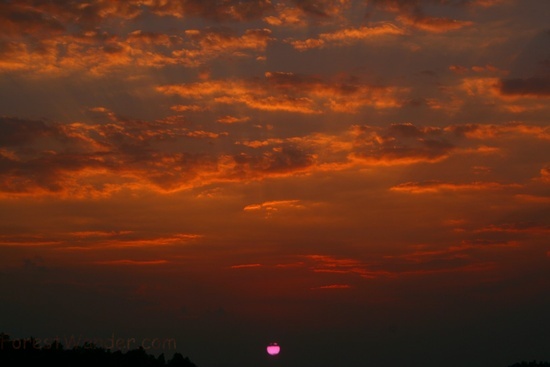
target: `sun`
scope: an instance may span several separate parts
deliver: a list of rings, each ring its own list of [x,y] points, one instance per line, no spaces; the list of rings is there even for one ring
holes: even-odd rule
[[[270,343],[267,347],[267,353],[272,356],[277,355],[280,353],[280,346],[276,343]]]

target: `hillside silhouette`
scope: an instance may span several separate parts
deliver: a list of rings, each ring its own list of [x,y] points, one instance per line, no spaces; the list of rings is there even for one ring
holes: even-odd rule
[[[165,366],[176,367],[197,367],[188,358],[179,353],[174,353],[171,359],[166,360],[163,353],[156,357],[149,354],[141,347],[123,352],[119,350],[113,351],[87,343],[81,346],[76,346],[70,349],[65,349],[61,343],[57,341],[47,345],[40,346],[34,338],[16,339],[10,339],[9,335],[0,332],[0,366],[15,366],[42,365],[91,367],[99,366],[112,367],[116,366],[129,367],[161,367]]]

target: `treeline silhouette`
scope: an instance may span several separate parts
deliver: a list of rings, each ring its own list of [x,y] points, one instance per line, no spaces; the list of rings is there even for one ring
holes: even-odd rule
[[[162,367],[166,366],[175,367],[197,367],[188,358],[177,352],[167,361],[163,353],[156,357],[149,354],[141,347],[123,352],[119,350],[113,351],[87,343],[81,346],[75,346],[70,349],[65,349],[59,341],[40,347],[34,338],[12,339],[6,334],[0,332],[0,366],[5,367],[39,365],[52,365],[58,367],[94,367],[98,366],[113,367]]]
[[[53,365],[57,367],[94,367],[98,366],[107,367],[197,367],[188,358],[176,352],[169,361],[165,359],[164,352],[157,357],[149,354],[141,347],[123,352],[119,350],[113,351],[87,343],[81,346],[75,346],[70,349],[65,349],[61,343],[57,341],[40,347],[34,338],[12,339],[6,333],[0,333],[0,367],[39,365]],[[507,367],[550,367],[550,362],[534,361],[523,361]]]

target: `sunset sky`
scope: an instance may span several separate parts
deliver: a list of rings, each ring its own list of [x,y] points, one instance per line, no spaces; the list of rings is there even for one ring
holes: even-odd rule
[[[201,367],[394,367],[504,367],[522,360],[550,360],[550,0],[61,0],[0,0],[0,331],[16,337],[76,337],[176,338],[178,351]],[[268,342],[279,342],[282,352],[274,361],[264,352]]]

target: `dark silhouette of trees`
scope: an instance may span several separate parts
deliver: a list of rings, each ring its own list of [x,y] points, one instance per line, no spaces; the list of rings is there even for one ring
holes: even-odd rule
[[[59,341],[55,341],[50,344],[42,345],[35,338],[17,339],[11,339],[6,333],[0,333],[0,366],[10,367],[15,366],[40,365],[91,367],[101,366],[110,367],[162,367],[166,366],[179,367],[197,367],[188,358],[177,352],[167,362],[163,353],[157,357],[149,354],[141,347],[123,352],[119,350],[113,351],[87,343],[81,346],[76,346],[70,349],[65,349]]]
[[[57,339],[48,344],[42,344],[35,338],[17,339],[11,339],[6,333],[0,333],[0,367],[51,365],[58,367],[94,367],[98,366],[107,367],[196,367],[194,363],[180,353],[176,353],[167,361],[163,353],[157,357],[150,355],[141,347],[123,352],[119,350],[113,351],[89,343],[69,349],[65,349]],[[550,362],[536,361],[523,361],[507,367],[550,367]]]

